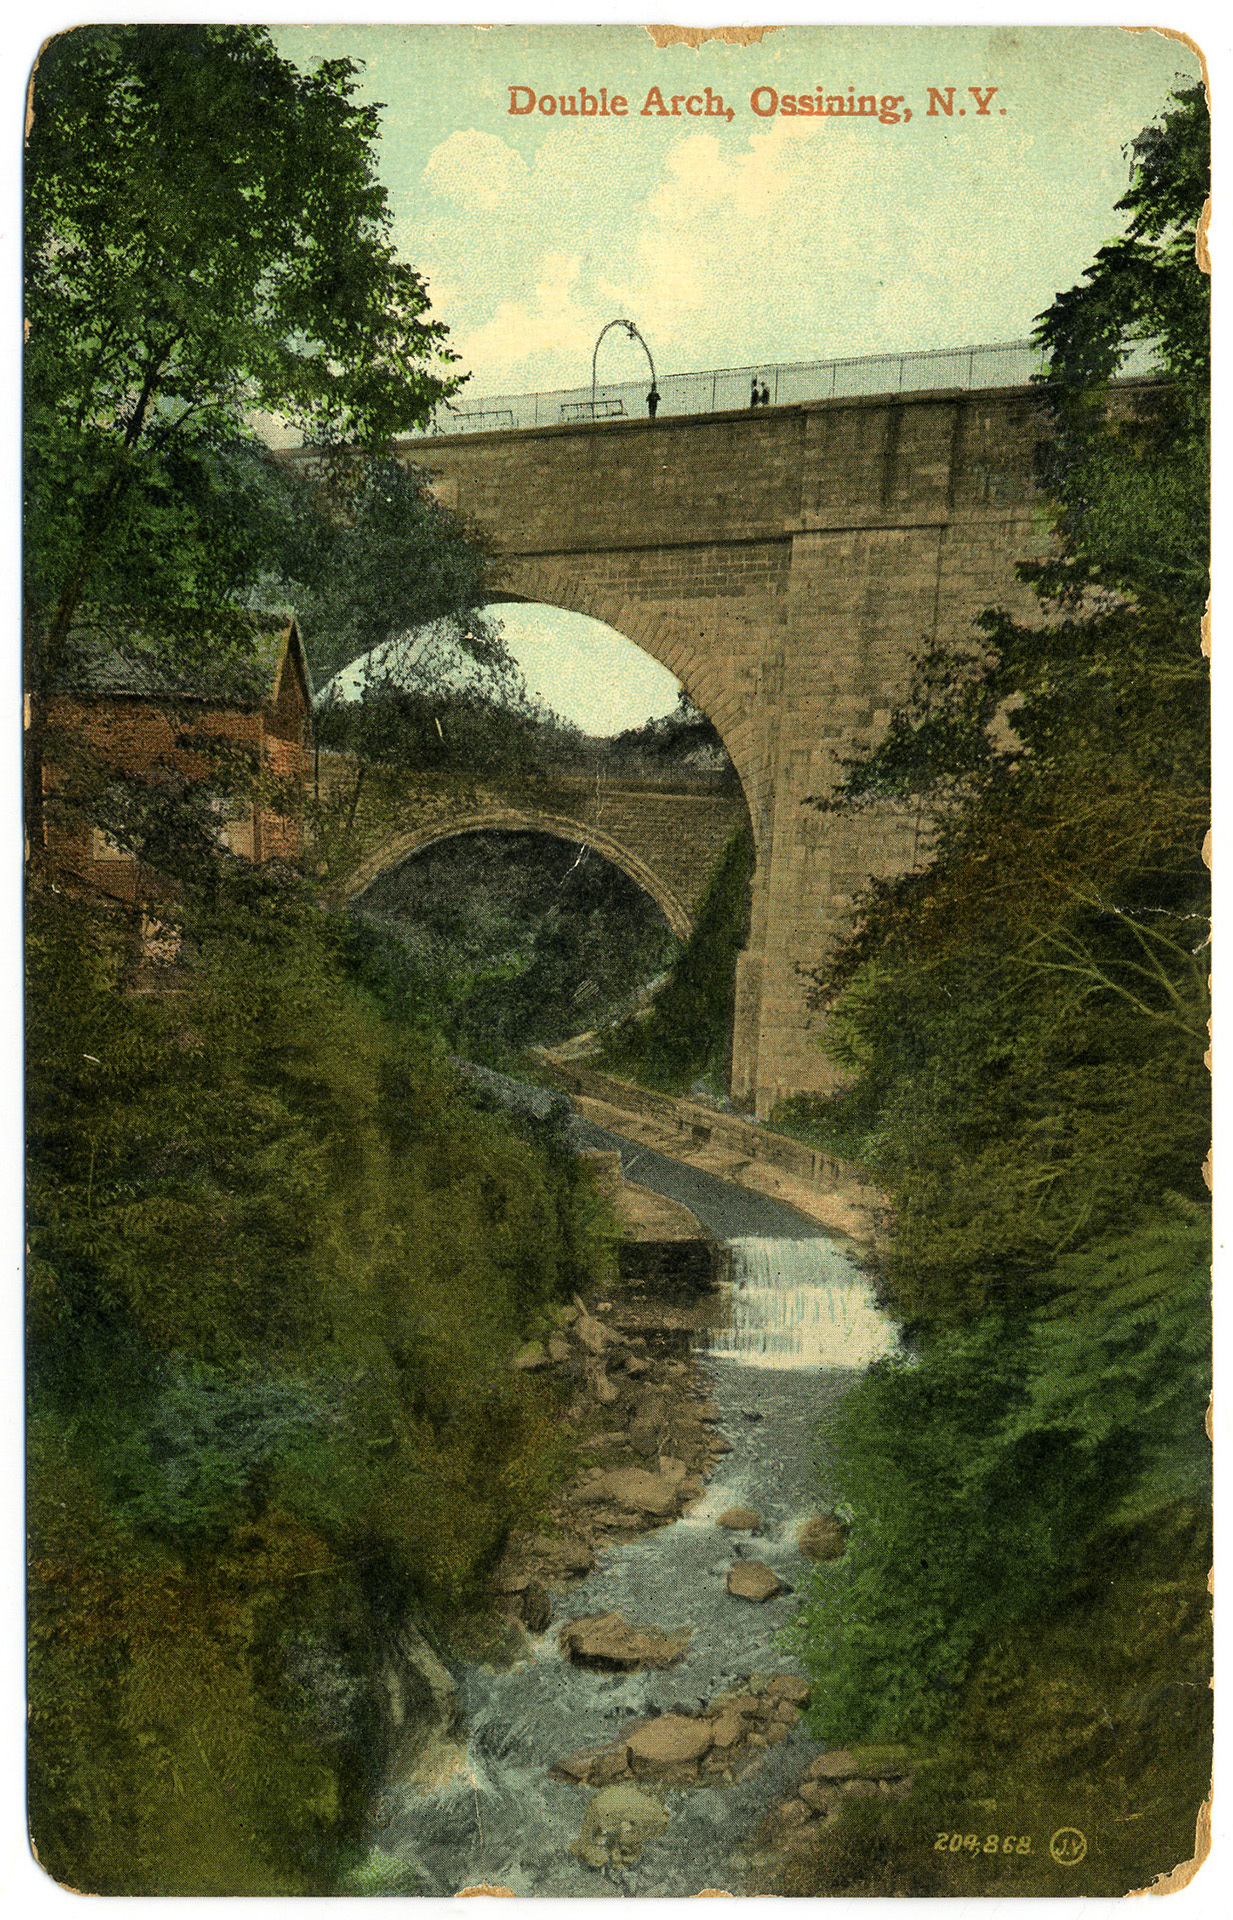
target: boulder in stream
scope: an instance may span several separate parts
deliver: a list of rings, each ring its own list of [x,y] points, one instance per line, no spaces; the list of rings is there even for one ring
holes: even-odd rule
[[[684,1657],[692,1634],[688,1627],[671,1635],[656,1627],[638,1627],[629,1625],[618,1611],[567,1621],[559,1631],[559,1644],[562,1652],[577,1665],[596,1671],[630,1672],[642,1669],[667,1670],[677,1665]]]
[[[524,1593],[530,1581],[536,1579],[547,1587],[561,1588],[591,1572],[596,1564],[594,1553],[586,1543],[576,1538],[554,1538],[543,1535],[516,1532],[511,1535],[501,1560],[493,1576],[493,1586],[499,1593],[510,1594]]]
[[[522,1592],[521,1607],[521,1617],[528,1630],[535,1635],[546,1631],[552,1620],[552,1604],[546,1589],[539,1580],[529,1578]]]
[[[752,1531],[759,1526],[761,1519],[760,1513],[749,1507],[735,1506],[728,1509],[717,1517],[716,1525],[732,1531]]]
[[[762,1563],[751,1561],[741,1561],[730,1567],[726,1576],[727,1591],[735,1597],[759,1605],[790,1590],[771,1569]]]
[[[697,1764],[712,1747],[714,1735],[710,1720],[672,1713],[655,1717],[633,1731],[627,1738],[627,1754],[631,1769],[638,1777],[654,1773],[674,1775],[682,1770],[696,1776]]]
[[[666,1517],[675,1513],[677,1505],[677,1489],[665,1476],[640,1469],[615,1469],[601,1474],[587,1485],[578,1496],[581,1504],[599,1504],[608,1501],[653,1517]]]
[[[569,1850],[587,1866],[598,1870],[610,1865],[627,1866],[636,1861],[646,1841],[666,1831],[669,1823],[668,1813],[658,1800],[634,1787],[627,1785],[612,1785],[598,1792],[587,1806],[580,1836]]]

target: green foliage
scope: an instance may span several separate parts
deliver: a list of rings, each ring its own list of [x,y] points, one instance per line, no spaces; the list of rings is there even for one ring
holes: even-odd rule
[[[982,1317],[967,1330],[931,1339],[916,1355],[878,1362],[836,1409],[820,1439],[828,1502],[838,1502],[850,1529],[841,1560],[807,1570],[810,1598],[791,1631],[818,1677],[813,1715],[817,1732],[836,1742],[934,1731],[945,1723],[978,1643],[1049,1605],[1073,1581],[1094,1537],[1107,1526],[1135,1521],[1183,1490],[1201,1502],[1210,1477],[1203,1425],[1209,1379],[1208,1238],[1201,1212],[1188,1209],[1171,1222],[1060,1261],[1053,1271],[1053,1299],[1031,1316]]]
[[[305,1430],[325,1416],[301,1382],[228,1375],[216,1367],[163,1364],[162,1383],[141,1425],[103,1453],[112,1481],[111,1495],[120,1518],[135,1531],[151,1533],[187,1550],[226,1531],[247,1506],[259,1504],[261,1481]]]
[[[510,677],[503,649],[474,617],[485,563],[473,536],[431,500],[422,476],[387,457],[392,436],[424,425],[434,405],[461,384],[418,273],[395,257],[387,198],[374,173],[381,109],[355,104],[354,64],[336,59],[305,75],[279,57],[262,27],[90,25],[52,38],[36,64],[27,150],[24,635],[31,713],[27,736],[27,795],[32,845],[41,846],[44,763],[58,767],[61,807],[71,797],[95,824],[108,825],[87,777],[66,794],[66,761],[88,761],[84,743],[50,731],[48,695],[89,684],[101,657],[123,665],[126,685],[233,701],[254,697],[253,606],[300,609],[312,659],[327,672],[369,646],[392,642],[421,620],[442,620],[489,677]],[[274,460],[253,423],[286,425],[314,443],[309,463]]]
[[[434,1040],[447,1024],[450,996],[441,983],[419,964],[402,939],[352,913],[340,919],[339,949],[341,962],[354,989],[372,1001],[388,1020]],[[465,979],[457,983],[460,993],[470,984]]]
[[[394,257],[386,197],[372,171],[379,110],[353,104],[353,64],[337,59],[304,76],[277,55],[265,29],[250,26],[84,26],[52,39],[39,57],[27,149],[27,606],[35,685],[42,687],[61,672],[80,600],[176,607],[232,590],[238,562],[253,562],[243,514],[226,496],[235,451],[254,446],[247,422],[254,408],[282,416],[313,439],[381,448],[392,434],[422,424],[436,401],[457,386],[419,275]]]
[[[1185,1501],[1172,1501],[1141,1526],[1106,1530],[1089,1543],[1072,1585],[1025,1621],[992,1635],[954,1699],[944,1740],[915,1741],[906,1750],[914,1788],[906,1801],[844,1801],[815,1844],[750,1891],[798,1896],[1117,1897],[1148,1888],[1196,1852],[1196,1814],[1209,1790],[1212,1745],[1211,1608],[1205,1585],[1212,1546],[1209,1514]],[[1079,1867],[1057,1867],[1049,1851],[1049,1840],[1059,1828],[1078,1828],[1088,1845]]]
[[[602,743],[604,763],[611,773],[619,769],[627,776],[692,780],[709,777],[732,792],[740,792],[740,780],[725,750],[721,736],[714,724],[695,706],[682,688],[674,712],[647,720],[638,727],[625,730]]]
[[[736,957],[747,937],[751,850],[747,831],[739,828],[730,838],[707,881],[689,938],[646,1015],[625,1020],[605,1041],[598,1058],[604,1069],[632,1078],[644,1085],[676,1093],[686,1092],[696,1077],[702,1077],[717,1091],[724,1091],[729,1073]]]
[[[1061,566],[1043,570],[1049,584],[1093,582],[1140,597],[1149,592],[1199,613],[1207,595],[1208,445],[1210,414],[1210,279],[1196,266],[1197,228],[1209,188],[1210,115],[1205,88],[1200,83],[1175,93],[1161,117],[1133,142],[1133,183],[1117,208],[1129,217],[1124,235],[1102,248],[1080,285],[1060,295],[1038,324],[1037,337],[1050,354],[1045,386],[1058,431],[1044,477],[1056,501],[1063,557]],[[1109,407],[1107,385],[1137,342],[1151,342],[1168,382],[1131,418]]]
[[[115,1895],[304,1894],[329,1892],[339,1832],[357,1822],[369,1751],[379,1733],[370,1711],[341,1741],[285,1696],[270,1659],[293,1620],[327,1638],[332,1616],[363,1621],[366,1601],[355,1579],[326,1565],[321,1546],[285,1516],[269,1513],[260,1528],[238,1528],[224,1548],[193,1569],[160,1542],[130,1533],[117,1519],[75,1434],[43,1415],[30,1428],[29,1803],[32,1835],[44,1868],[67,1887]]]
[[[498,1067],[513,1065],[528,1047],[559,1042],[629,1005],[638,989],[666,966],[676,948],[662,915],[649,897],[616,865],[548,835],[469,834],[424,850],[414,860],[379,877],[353,910],[345,945],[355,977],[392,1007],[396,1000],[414,1020],[436,1024],[452,1052]]]
[[[282,519],[279,539],[268,542],[269,587],[279,600],[292,597],[316,683],[320,687],[356,658],[376,656],[365,691],[368,701],[416,686],[441,693],[443,657],[449,647],[468,661],[476,684],[514,699],[516,678],[502,644],[477,612],[485,597],[486,550],[480,534],[439,505],[423,470],[386,454],[359,459],[350,451],[322,465],[319,455],[295,471],[312,507]],[[345,732],[346,714],[332,714],[336,738],[321,735],[325,744],[384,757],[366,733]],[[363,711],[350,712],[353,729],[364,725]]]
[[[419,1892],[419,1883],[416,1873],[405,1860],[373,1846],[358,1863],[345,1874],[339,1890],[349,1897],[401,1897]]]
[[[399,1031],[348,989],[331,923],[289,883],[239,868],[183,912],[192,969],[181,992],[151,997],[126,990],[126,945],[116,928],[50,890],[32,890],[29,946],[30,1332],[34,1831],[41,1856],[58,1878],[105,1893],[326,1892],[338,1843],[353,1834],[379,1741],[365,1690],[378,1623],[409,1608],[443,1624],[484,1600],[485,1574],[512,1525],[534,1523],[571,1462],[549,1387],[508,1369],[509,1352],[544,1325],[552,1304],[605,1272],[611,1238],[589,1175],[553,1136],[472,1103],[427,1044]],[[308,1665],[360,1689],[342,1721],[322,1713],[338,1687],[301,1686],[301,1645],[326,1647]],[[352,1620],[359,1638],[329,1655],[338,1621]]]

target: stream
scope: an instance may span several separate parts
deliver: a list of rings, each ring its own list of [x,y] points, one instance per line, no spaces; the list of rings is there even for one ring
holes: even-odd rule
[[[381,1795],[370,1843],[412,1866],[425,1893],[447,1895],[485,1881],[521,1897],[665,1897],[740,1885],[744,1863],[739,1846],[820,1748],[799,1725],[745,1781],[662,1791],[670,1822],[629,1867],[589,1868],[571,1854],[592,1790],[548,1779],[549,1766],[574,1749],[610,1740],[633,1717],[673,1710],[695,1712],[750,1674],[795,1670],[775,1639],[796,1604],[790,1592],[759,1606],[733,1600],[724,1577],[735,1558],[757,1559],[793,1588],[803,1567],[795,1531],[816,1509],[812,1493],[813,1422],[848,1391],[868,1362],[895,1347],[894,1328],[873,1304],[869,1288],[847,1247],[790,1207],[661,1156],[575,1118],[569,1129],[573,1145],[619,1151],[626,1177],[680,1201],[733,1249],[733,1286],[719,1289],[715,1326],[699,1332],[695,1347],[730,1446],[694,1508],[674,1523],[603,1552],[596,1570],[555,1603],[552,1625],[529,1643],[530,1658],[506,1670],[474,1665],[455,1675],[465,1722],[466,1764],[430,1788],[402,1786]],[[693,1629],[687,1656],[674,1670],[607,1674],[576,1668],[558,1650],[563,1619],[617,1610],[632,1624]],[[757,1533],[729,1533],[715,1525],[718,1514],[735,1505],[752,1506],[762,1515]],[[495,1089],[513,1105],[533,1104],[548,1097],[515,1081]]]

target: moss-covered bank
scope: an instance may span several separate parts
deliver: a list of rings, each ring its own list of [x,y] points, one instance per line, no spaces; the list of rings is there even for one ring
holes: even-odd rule
[[[570,1465],[551,1384],[509,1370],[511,1348],[549,1324],[553,1304],[608,1271],[611,1243],[603,1202],[549,1125],[511,1121],[467,1094],[425,1043],[413,1042],[347,983],[334,927],[288,883],[237,870],[188,918],[175,991],[132,992],[124,930],[59,893],[35,891],[29,920],[31,1719],[29,1816],[40,1861],[63,1884],[101,1894],[307,1894],[334,1891],[383,1752],[377,1677],[383,1635],[408,1615],[439,1636],[488,1604],[487,1576],[512,1526],[534,1524]]]

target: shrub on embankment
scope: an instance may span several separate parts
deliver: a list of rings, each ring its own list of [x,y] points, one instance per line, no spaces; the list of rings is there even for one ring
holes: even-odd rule
[[[114,924],[53,892],[34,891],[29,924],[30,1818],[39,1859],[58,1881],[107,1895],[329,1892],[339,1847],[355,1831],[379,1754],[375,1650],[385,1624],[409,1611],[437,1630],[474,1605],[510,1526],[531,1520],[564,1468],[549,1389],[508,1369],[508,1355],[557,1299],[604,1271],[608,1244],[601,1205],[580,1166],[560,1147],[473,1105],[427,1046],[392,1027],[347,985],[332,924],[290,890],[239,870],[192,920],[178,992],[126,991],[124,941]]]
[[[595,1061],[601,1069],[659,1091],[683,1095],[699,1077],[717,1094],[725,1092],[730,1066],[736,956],[747,938],[752,857],[748,833],[740,828],[730,838],[708,878],[689,937],[647,1013],[627,1019],[605,1038]]]
[[[1210,1386],[1210,1224],[1198,1173],[1204,1112],[1197,1045],[1155,1044],[1174,1066],[1153,1078],[1104,1042],[1130,1024],[1090,1013],[1084,1076],[1059,1077],[1034,1126],[1014,1106],[1017,1067],[1032,1059],[1021,1028],[1017,1062],[979,1088],[984,1126],[945,1130],[947,1065],[937,1054],[897,1081],[882,1111],[890,1142],[868,1156],[891,1190],[898,1214],[879,1284],[910,1320],[910,1359],[880,1362],[852,1392],[821,1439],[824,1502],[850,1521],[842,1561],[807,1571],[794,1648],[815,1678],[816,1729],[830,1744],[895,1736],[914,1741],[916,1792],[906,1807],[846,1807],[838,1827],[773,1888],[781,1893],[1056,1893],[1067,1889],[1048,1842],[1060,1827],[1081,1831],[1088,1853],[1072,1879],[1087,1896],[1123,1894],[1192,1857],[1197,1813],[1210,1781],[1210,1450],[1203,1425]],[[1033,1851],[1005,1857],[979,1851],[993,1833],[1031,1839]],[[930,1853],[942,1833],[961,1837],[955,1857]],[[1139,1057],[1153,1041],[1133,1034]]]

